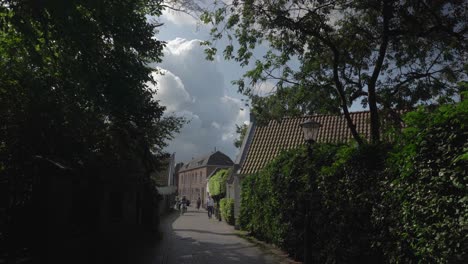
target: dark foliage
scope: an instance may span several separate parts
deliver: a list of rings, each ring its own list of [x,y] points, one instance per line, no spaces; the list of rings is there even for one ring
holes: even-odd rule
[[[2,190],[7,190],[8,195],[2,197],[2,209],[19,219],[5,217],[16,224],[29,219],[26,215],[31,206],[31,197],[38,185],[32,177],[48,175],[52,172],[37,169],[37,158],[65,167],[74,175],[78,175],[97,186],[101,184],[98,178],[126,175],[137,172],[142,176],[140,182],[151,184],[146,176],[157,164],[155,155],[160,155],[167,139],[180,127],[181,120],[171,117],[163,117],[164,108],[153,98],[155,91],[150,90],[146,84],[153,81],[151,74],[153,70],[146,65],[150,62],[160,62],[162,54],[163,42],[153,39],[159,25],[147,21],[146,14],[161,15],[161,2],[152,0],[44,1],[28,1],[7,0],[0,3],[0,182]],[[87,189],[91,198],[97,187]]]
[[[466,228],[468,216],[468,176],[467,172],[468,164],[468,101],[465,100],[458,104],[445,105],[432,112],[422,108],[406,115],[405,120],[407,126],[399,143],[398,147],[389,163],[394,178],[389,180],[385,190],[388,206],[392,212],[381,212],[381,215],[389,217],[390,235],[397,241],[387,244],[386,252],[391,262],[402,261],[408,263],[463,263],[468,257],[468,232]]]
[[[321,167],[321,171],[317,179],[318,189],[322,197],[322,207],[315,216],[314,233],[318,239],[312,249],[317,251],[317,261],[324,263],[379,263],[383,262],[381,250],[378,243],[380,239],[379,234],[380,229],[385,227],[375,225],[373,219],[373,213],[381,204],[381,183],[385,166],[386,150],[383,146],[364,145],[358,148],[350,147],[342,147],[333,158],[332,166]]]

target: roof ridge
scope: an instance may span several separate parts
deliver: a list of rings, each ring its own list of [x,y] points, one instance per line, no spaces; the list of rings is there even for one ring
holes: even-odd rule
[[[205,166],[224,166],[228,163],[233,163],[230,157],[218,150],[205,155],[199,156],[189,161],[182,166],[180,170],[181,172],[184,171],[193,169]],[[211,163],[216,163],[214,164],[209,164]],[[215,158],[213,157],[218,156]]]
[[[311,117],[328,116],[342,116],[343,114],[341,113],[339,114],[314,114],[310,115],[294,116],[285,116],[280,119],[293,119],[304,118]],[[368,110],[363,110],[361,111],[350,112],[348,113],[352,115],[355,114],[366,113],[370,113],[370,111]],[[270,119],[270,121],[273,120],[275,119]]]

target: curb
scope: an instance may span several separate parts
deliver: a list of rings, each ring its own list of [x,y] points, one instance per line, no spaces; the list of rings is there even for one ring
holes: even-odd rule
[[[304,262],[302,262],[296,261],[289,258],[288,254],[283,251],[277,247],[271,244],[261,241],[257,239],[252,236],[250,236],[248,232],[239,230],[235,230],[235,234],[241,238],[242,238],[254,244],[260,248],[262,250],[275,256],[280,260],[280,264],[300,264]]]

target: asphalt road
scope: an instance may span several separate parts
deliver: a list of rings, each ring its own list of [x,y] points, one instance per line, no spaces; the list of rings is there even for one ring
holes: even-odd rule
[[[234,228],[223,222],[218,221],[214,218],[208,219],[206,210],[202,209],[199,210],[189,207],[187,213],[180,215],[176,212],[163,218],[161,224],[162,239],[158,244],[156,251],[156,258],[153,263],[158,264],[244,264],[252,263],[253,264],[281,263],[280,259],[276,256],[246,240],[236,235]]]

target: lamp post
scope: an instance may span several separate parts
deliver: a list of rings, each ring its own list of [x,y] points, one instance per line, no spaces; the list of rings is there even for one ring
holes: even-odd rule
[[[312,199],[306,200],[305,212],[304,235],[304,264],[308,264],[312,263],[311,252],[309,248],[311,244],[310,223],[312,214],[311,210],[312,206]],[[311,119],[309,119],[304,122],[301,125],[304,134],[304,138],[307,143],[308,152],[308,156],[309,160],[312,159],[312,145],[316,142],[319,130],[321,126],[321,124]],[[312,175],[309,175],[308,180],[309,178],[309,186],[313,185]]]

